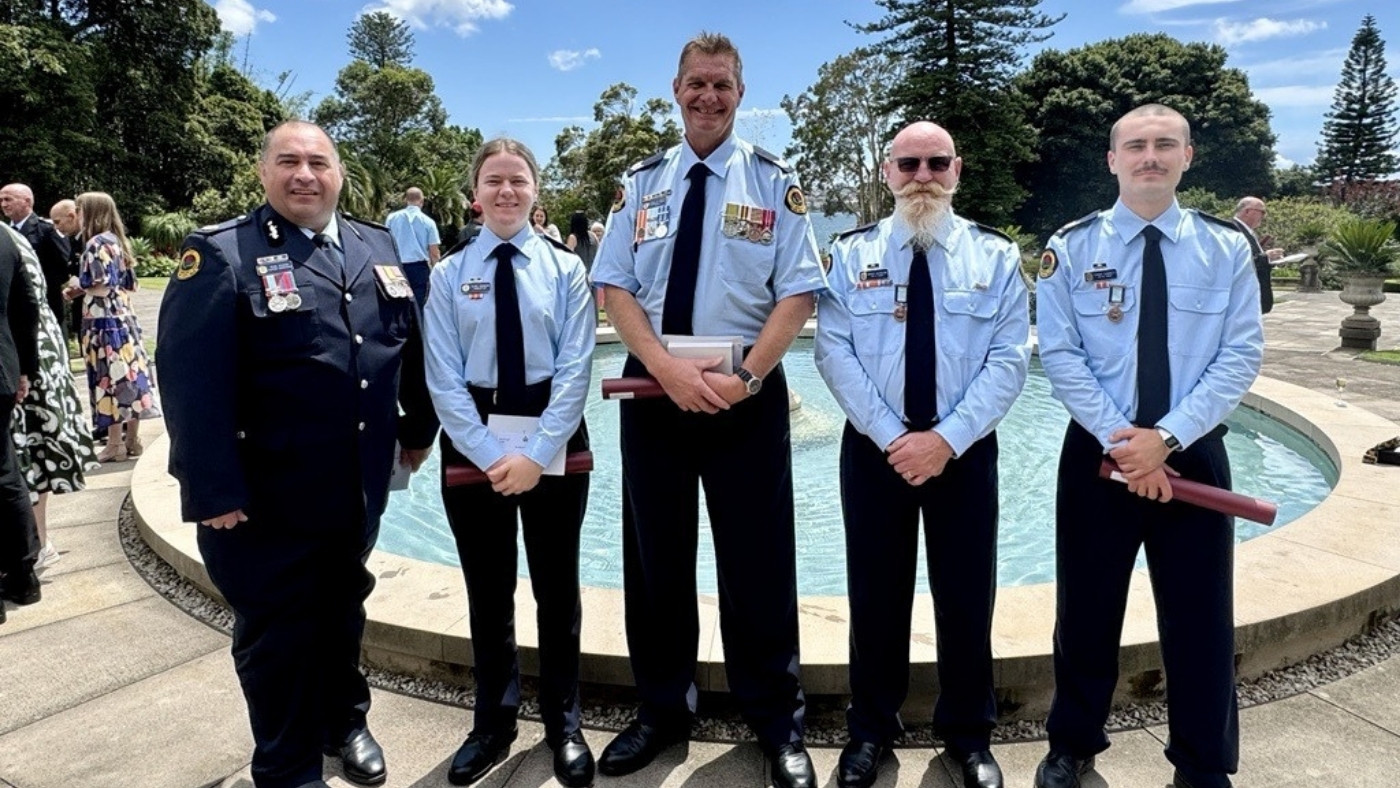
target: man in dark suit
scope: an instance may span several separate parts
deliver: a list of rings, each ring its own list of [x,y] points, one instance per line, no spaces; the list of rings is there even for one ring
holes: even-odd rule
[[[248,215],[191,233],[161,306],[158,346],[167,427],[171,438],[170,471],[180,482],[183,518],[198,523],[198,544],[211,578],[236,613],[232,648],[256,743],[251,769],[257,788],[321,787],[322,752],[341,758],[347,779],[374,786],[387,779],[383,753],[365,723],[371,695],[357,664],[365,621],[363,605],[375,582],[363,565],[374,545],[395,462],[417,470],[438,430],[423,375],[419,313],[386,228],[335,213],[344,173],[332,140],[314,124],[291,120],[269,132],[258,169],[268,202]]]
[[[81,256],[84,250],[84,243],[81,237],[81,226],[78,221],[75,201],[71,199],[64,199],[55,204],[50,210],[50,217],[56,229],[67,239],[69,247],[69,255],[66,282],[72,284],[63,288],[62,295],[68,302],[68,317],[59,319],[71,337],[81,337],[82,305],[83,290],[75,283],[79,272]]]
[[[56,317],[62,318],[64,302],[62,294],[64,285],[69,277],[68,272],[70,249],[68,241],[55,227],[52,221],[39,216],[33,212],[33,192],[27,185],[15,183],[4,186],[0,191],[0,206],[13,228],[26,238],[38,257],[46,285],[46,300]]]
[[[23,605],[39,601],[40,586],[33,568],[40,547],[28,487],[19,470],[13,441],[9,439],[8,430],[13,409],[28,394],[29,382],[38,372],[38,309],[21,271],[20,235],[7,229],[0,229],[0,424],[5,431],[0,448],[0,574],[0,624],[6,620],[4,600]]]
[[[1233,222],[1248,238],[1252,259],[1259,285],[1261,314],[1268,314],[1272,309],[1274,300],[1271,279],[1274,262],[1283,256],[1283,250],[1279,248],[1264,248],[1272,245],[1272,237],[1267,236],[1262,239],[1256,234],[1267,213],[1264,201],[1256,197],[1244,197],[1238,202]]]

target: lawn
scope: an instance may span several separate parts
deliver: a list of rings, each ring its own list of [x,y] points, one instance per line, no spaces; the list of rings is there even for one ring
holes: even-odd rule
[[[1359,358],[1366,361],[1396,365],[1400,365],[1400,349],[1394,349],[1392,350],[1385,350],[1367,351],[1360,354]]]

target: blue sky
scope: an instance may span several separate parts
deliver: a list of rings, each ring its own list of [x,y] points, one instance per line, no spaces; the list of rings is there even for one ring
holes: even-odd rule
[[[347,63],[346,32],[359,13],[384,9],[410,23],[415,35],[415,65],[431,74],[452,123],[481,129],[487,137],[505,134],[526,141],[543,163],[554,154],[554,136],[567,125],[592,126],[592,106],[606,86],[623,81],[639,89],[639,98],[668,97],[679,48],[700,30],[722,31],[733,39],[744,57],[747,90],[738,121],[740,135],[781,154],[791,132],[778,101],[809,87],[821,64],[873,40],[848,25],[878,19],[882,9],[867,0],[708,0],[702,3],[638,2],[634,0],[573,0],[566,2],[475,0],[211,0],[226,28],[239,37],[235,53],[261,84],[272,87],[283,70],[295,74],[294,92],[311,91],[313,106],[333,90],[335,75]],[[1367,13],[1376,16],[1392,76],[1400,77],[1400,3],[1350,0],[1044,0],[1040,9],[1048,15],[1067,14],[1040,48],[1068,49],[1137,32],[1165,32],[1181,40],[1219,43],[1229,51],[1228,65],[1245,70],[1255,96],[1270,106],[1280,163],[1311,163],[1349,44]]]

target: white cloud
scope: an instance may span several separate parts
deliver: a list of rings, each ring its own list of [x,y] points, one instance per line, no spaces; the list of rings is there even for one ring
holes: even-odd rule
[[[1260,41],[1276,38],[1304,35],[1327,27],[1325,22],[1303,19],[1280,21],[1264,17],[1246,21],[1234,21],[1222,18],[1214,20],[1212,27],[1214,41],[1228,47],[1237,44]]]
[[[1310,108],[1331,106],[1336,86],[1299,86],[1295,85],[1254,89],[1253,93],[1255,98],[1274,108]]]
[[[213,5],[220,20],[222,29],[237,37],[252,34],[259,22],[274,23],[277,18],[273,13],[265,9],[254,8],[248,0],[219,0]]]
[[[772,117],[776,116],[781,117],[787,117],[786,111],[780,108],[755,108],[751,109],[741,109],[736,113],[736,117],[741,118],[751,118]]]
[[[478,31],[478,20],[494,20],[506,18],[515,7],[506,0],[379,0],[379,2],[365,7],[364,12],[386,11],[418,30],[440,25],[449,27],[458,35],[464,37]]]
[[[584,66],[587,60],[601,57],[600,50],[596,47],[581,51],[560,49],[548,54],[548,60],[552,67],[563,72],[571,71]]]
[[[1281,153],[1276,152],[1273,165],[1277,169],[1287,169],[1298,164],[1296,162]]]
[[[1344,47],[1305,53],[1297,53],[1293,56],[1251,64],[1236,65],[1247,72],[1252,82],[1265,81],[1280,81],[1288,79],[1297,79],[1301,75],[1318,75],[1327,78],[1333,78],[1340,73],[1347,51]]]
[[[1131,0],[1118,8],[1121,13],[1130,14],[1148,14],[1196,6],[1239,2],[1241,0]]]

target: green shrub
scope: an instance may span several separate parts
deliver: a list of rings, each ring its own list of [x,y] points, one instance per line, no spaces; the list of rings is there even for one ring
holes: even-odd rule
[[[150,254],[139,258],[135,270],[135,275],[140,278],[150,277],[161,278],[169,278],[177,268],[179,261],[171,257],[160,254]]]
[[[1268,201],[1267,206],[1268,214],[1259,231],[1261,238],[1273,238],[1270,246],[1284,249],[1288,253],[1315,248],[1342,222],[1356,216],[1345,208],[1334,206],[1317,197],[1286,197]]]

